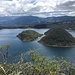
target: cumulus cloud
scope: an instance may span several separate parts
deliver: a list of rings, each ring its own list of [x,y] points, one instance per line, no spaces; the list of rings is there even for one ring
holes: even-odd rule
[[[73,0],[62,0],[64,1],[60,0],[0,0],[0,15],[3,16],[1,15],[6,16],[21,15],[32,15],[45,17],[49,16],[47,17],[52,16],[61,16],[66,15],[75,16],[75,10],[74,12],[75,8],[75,1]]]

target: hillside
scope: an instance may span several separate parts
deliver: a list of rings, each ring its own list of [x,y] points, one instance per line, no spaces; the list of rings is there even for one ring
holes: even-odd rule
[[[17,37],[21,39],[21,40],[25,42],[29,42],[33,41],[37,38],[42,36],[42,34],[40,34],[37,32],[33,30],[26,30],[28,31],[24,31],[18,34]]]
[[[49,17],[45,18],[34,16],[2,16],[4,17],[0,17],[0,26],[20,26],[31,25],[44,24],[50,24],[56,22],[66,22],[75,21],[75,17],[73,16],[65,16],[53,17]]]
[[[42,18],[34,16],[3,16],[5,17],[0,17],[0,26],[10,26],[8,27],[13,26],[23,26],[28,25],[39,24],[39,20],[40,22]]]
[[[60,28],[54,28],[52,29],[51,29],[46,32],[45,33],[46,37],[45,35],[39,42],[48,46],[62,47],[70,47],[75,46],[75,38],[69,33],[64,29]]]

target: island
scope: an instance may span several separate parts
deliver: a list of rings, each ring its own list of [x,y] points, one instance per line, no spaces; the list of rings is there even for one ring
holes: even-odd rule
[[[40,34],[37,32],[33,30],[27,30],[25,31],[24,31],[18,34],[17,37],[23,41],[24,42],[29,42],[33,41],[39,37],[43,36],[41,35],[43,34]]]
[[[44,33],[46,35],[39,41],[37,42],[41,42],[40,43],[48,46],[59,47],[71,47],[75,46],[75,38],[69,33],[64,29],[59,27],[57,28],[53,28]]]

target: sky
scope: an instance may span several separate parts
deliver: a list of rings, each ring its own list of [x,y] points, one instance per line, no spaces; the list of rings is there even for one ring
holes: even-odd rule
[[[29,16],[29,15],[42,17],[46,17],[59,16],[75,16],[75,0],[0,0],[0,16]]]

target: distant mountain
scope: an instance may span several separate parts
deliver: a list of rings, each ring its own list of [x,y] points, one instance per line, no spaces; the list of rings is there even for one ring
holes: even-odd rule
[[[62,22],[67,21],[65,22],[70,21],[75,21],[75,16],[61,16],[57,17],[49,17],[45,19],[47,22]]]
[[[42,18],[34,16],[21,16],[18,18],[13,20],[13,25],[30,25],[35,24],[39,24],[39,22],[40,22]],[[11,23],[10,22],[10,24],[11,24]]]
[[[18,18],[18,16],[1,16],[0,19],[0,26],[4,26],[3,25],[5,26],[11,24],[12,26],[12,22],[10,22]]]
[[[3,17],[0,17],[0,26],[15,26],[26,25],[39,24],[39,22],[40,22],[42,18],[34,16],[7,16]]]
[[[33,16],[2,16],[4,17],[0,17],[0,26],[18,26],[31,25],[42,24],[46,24],[54,22],[64,22],[75,21],[75,17],[71,16],[66,16],[54,17],[50,17],[44,18]]]

